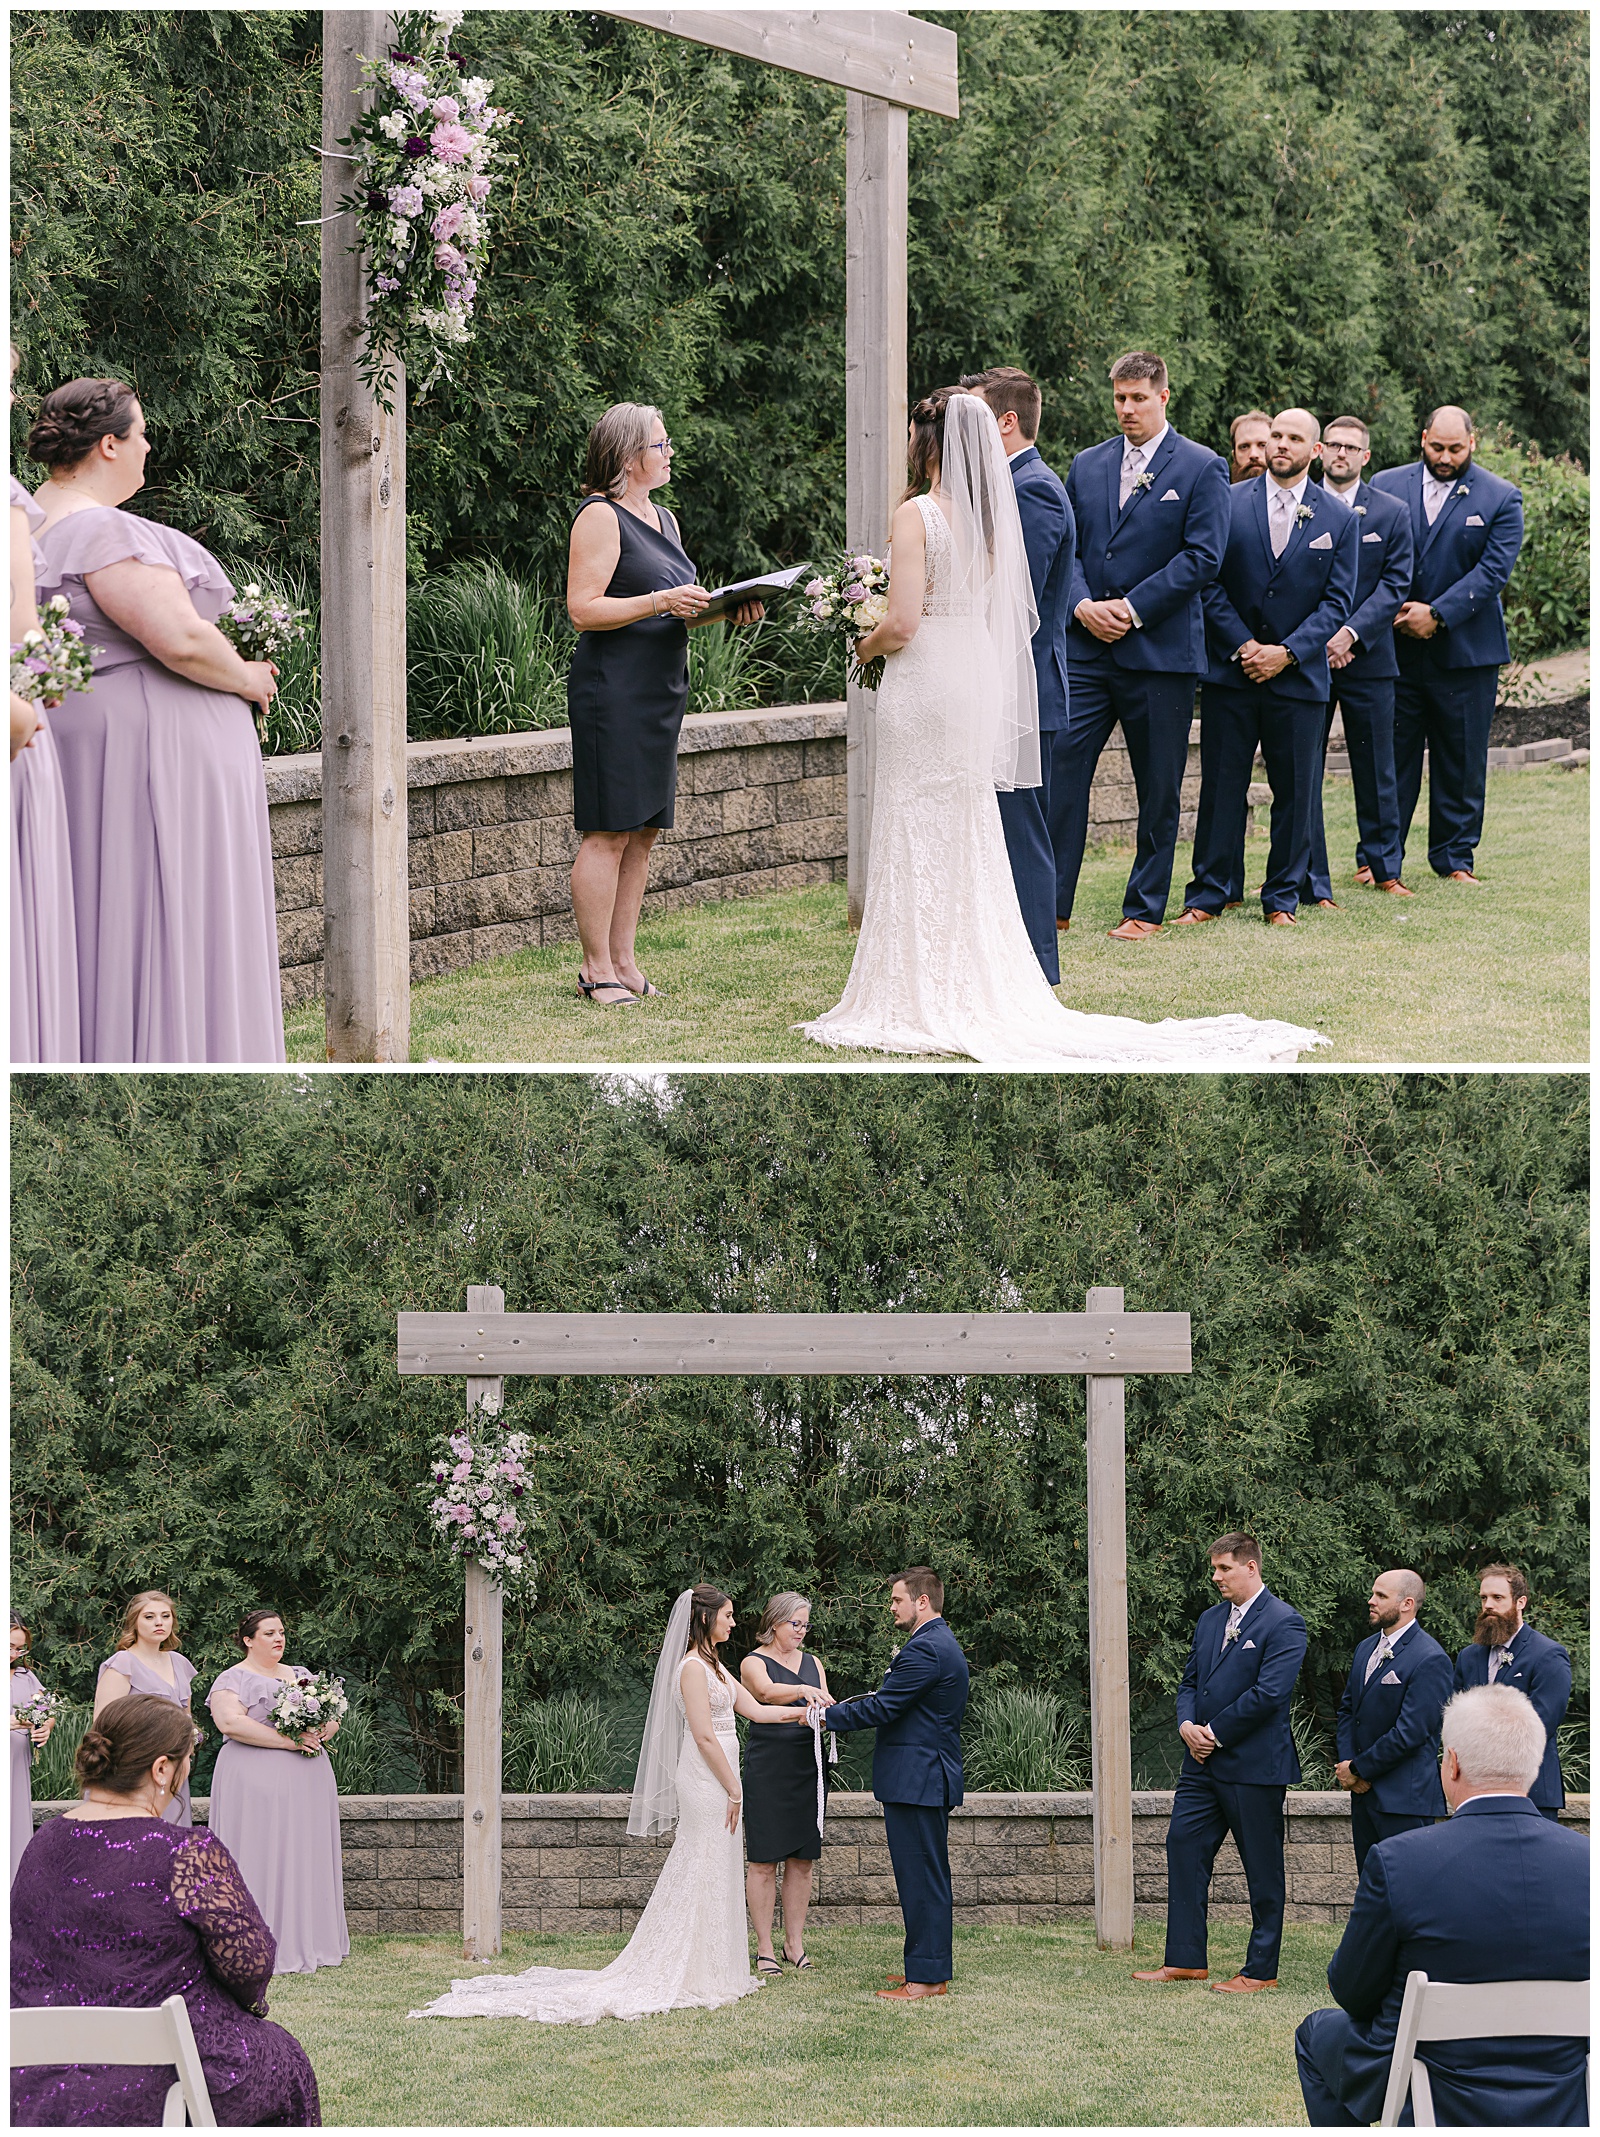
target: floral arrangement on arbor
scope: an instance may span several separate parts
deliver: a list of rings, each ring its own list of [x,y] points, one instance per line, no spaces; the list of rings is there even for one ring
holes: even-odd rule
[[[384,371],[390,359],[428,365],[418,398],[442,375],[449,377],[451,356],[472,339],[472,314],[487,251],[490,171],[498,153],[493,136],[512,122],[510,113],[488,102],[494,83],[466,73],[468,62],[449,42],[464,17],[460,9],[395,14],[396,43],[384,58],[364,60],[362,76],[376,93],[343,142],[353,162],[353,192],[342,205],[354,210],[372,272],[362,376],[381,399]]]
[[[428,1506],[436,1533],[449,1544],[453,1556],[476,1560],[509,1596],[531,1603],[535,1598],[537,1568],[529,1550],[528,1532],[539,1519],[531,1499],[527,1459],[532,1449],[526,1433],[502,1431],[491,1413],[478,1413],[470,1429],[459,1428],[437,1447],[430,1469],[435,1493]]]

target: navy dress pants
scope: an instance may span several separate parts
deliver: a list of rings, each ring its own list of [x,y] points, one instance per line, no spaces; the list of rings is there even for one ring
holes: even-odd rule
[[[1371,1848],[1380,1841],[1401,1833],[1412,1831],[1436,1822],[1432,1816],[1386,1813],[1377,1807],[1371,1792],[1353,1793],[1350,1798],[1352,1835],[1359,1877]]]
[[[887,1802],[883,1805],[887,1841],[905,1926],[904,1970],[907,1981],[934,1984],[950,1981],[953,1971],[953,1894],[948,1855],[948,1807]]]
[[[1138,801],[1136,854],[1123,901],[1123,916],[1158,923],[1163,921],[1171,883],[1197,677],[1191,674],[1149,674],[1126,671],[1107,665],[1069,665],[1068,727],[1055,737],[1048,822],[1057,866],[1057,915],[1070,919],[1087,838],[1091,781],[1101,753],[1119,722],[1128,748]]]
[[[1395,684],[1390,678],[1348,679],[1348,670],[1334,674],[1334,697],[1329,703],[1324,722],[1322,757],[1315,800],[1309,897],[1313,900],[1333,897],[1322,810],[1322,792],[1328,739],[1336,706],[1341,709],[1354,789],[1359,834],[1355,865],[1371,869],[1376,882],[1390,881],[1401,874],[1401,841],[1394,755]]]
[[[1252,1913],[1252,1931],[1242,1972],[1253,1980],[1277,1979],[1286,1901],[1283,1819],[1284,1786],[1218,1782],[1205,1773],[1180,1772],[1166,1844],[1168,1875],[1167,1931],[1163,1964],[1186,1968],[1206,1968],[1208,1899],[1213,1863],[1225,1837],[1231,1832],[1244,1868]]]
[[[1395,687],[1395,760],[1402,853],[1420,795],[1424,749],[1428,753],[1430,793],[1428,843],[1428,864],[1440,875],[1473,868],[1475,850],[1482,836],[1488,744],[1498,685],[1498,665],[1449,670],[1436,667],[1422,650],[1401,650],[1402,674]]]
[[[1350,2112],[1341,2102],[1344,2051],[1347,2043],[1356,2036],[1353,2023],[1341,2008],[1324,2008],[1312,2012],[1300,2023],[1295,2036],[1296,2060],[1308,2122],[1313,2127],[1368,2127],[1367,2118]],[[1414,2126],[1409,2098],[1400,2115],[1401,2126]]]
[[[1320,800],[1320,773],[1326,714],[1322,701],[1273,698],[1259,685],[1240,690],[1206,684],[1201,693],[1201,784],[1191,877],[1183,904],[1217,914],[1242,894],[1249,783],[1259,742],[1273,794],[1267,871],[1260,895],[1264,914],[1296,910],[1311,867],[1313,804]]]
[[[1053,987],[1059,983],[1060,973],[1056,921],[1056,876],[1054,856],[1045,813],[1044,787],[998,791],[997,796],[1011,869],[1023,920],[1045,977]],[[1046,757],[1052,737],[1041,734],[1041,758]]]

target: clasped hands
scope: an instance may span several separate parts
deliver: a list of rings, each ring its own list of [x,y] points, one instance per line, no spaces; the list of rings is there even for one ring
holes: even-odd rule
[[[1202,1764],[1218,1746],[1218,1742],[1208,1725],[1184,1721],[1180,1726],[1180,1735],[1191,1755]]]
[[[1397,631],[1420,639],[1428,639],[1435,635],[1439,627],[1429,604],[1416,601],[1408,601],[1402,604],[1396,615],[1393,628]]]
[[[1273,679],[1290,665],[1291,656],[1287,647],[1280,645],[1265,645],[1251,637],[1240,647],[1237,658],[1241,669],[1250,680],[1259,683]]]
[[[1337,1763],[1335,1771],[1338,1787],[1352,1794],[1370,1792],[1370,1782],[1354,1774],[1349,1760],[1342,1760]]]
[[[1105,600],[1086,599],[1078,604],[1074,617],[1095,637],[1104,643],[1116,643],[1133,627],[1133,614],[1126,601],[1119,597]]]

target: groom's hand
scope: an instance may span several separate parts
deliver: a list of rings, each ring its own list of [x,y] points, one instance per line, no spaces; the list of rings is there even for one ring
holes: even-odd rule
[[[1076,619],[1098,639],[1109,644],[1118,641],[1132,628],[1132,618],[1125,602],[1120,599],[1097,601],[1087,599],[1079,603],[1075,613]]]
[[[1246,675],[1253,681],[1258,683],[1273,679],[1289,665],[1291,657],[1286,647],[1253,642],[1240,652],[1240,665]]]
[[[1191,1755],[1202,1763],[1216,1747],[1216,1740],[1207,1726],[1184,1721],[1180,1726],[1180,1734]]]

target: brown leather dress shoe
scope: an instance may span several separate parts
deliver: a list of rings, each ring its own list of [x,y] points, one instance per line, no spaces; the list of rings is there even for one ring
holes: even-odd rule
[[[1285,910],[1275,910],[1264,915],[1267,925],[1272,926],[1297,926],[1297,920],[1294,914]]]
[[[1397,877],[1376,883],[1375,886],[1379,891],[1389,895],[1411,897],[1416,894]]]
[[[1338,909],[1337,901],[1330,897],[1314,900],[1315,905],[1321,909]]]
[[[1218,1993],[1232,1993],[1247,1994],[1278,1987],[1277,1979],[1259,1980],[1245,1976],[1241,1973],[1226,1981],[1211,1984],[1212,1991]]]
[[[1355,871],[1354,879],[1357,884],[1371,886],[1374,881],[1373,871],[1368,867],[1362,866]]]
[[[1056,920],[1056,927],[1058,932],[1068,932],[1071,924],[1070,919],[1065,919],[1058,916]]]
[[[1215,921],[1219,916],[1201,908],[1185,908],[1173,921],[1172,925],[1197,925]]]
[[[1240,909],[1245,901],[1241,898],[1226,901],[1223,910],[1229,910]]]
[[[1482,879],[1477,878],[1471,870],[1454,870],[1449,872],[1448,880],[1452,882],[1477,887],[1483,887]]]
[[[923,1983],[903,1982],[897,1987],[889,1987],[875,1992],[878,1999],[893,2001],[912,2001],[934,1996],[942,1996],[947,1993],[948,1983],[927,1984]]]
[[[1203,1981],[1208,1979],[1208,1968],[1194,1969],[1164,1966],[1153,1970],[1135,1971],[1131,1976],[1135,1981],[1164,1984],[1179,1981]]]
[[[1127,941],[1140,940],[1161,931],[1161,924],[1130,917],[1123,920],[1119,925],[1108,931],[1111,939]]]

